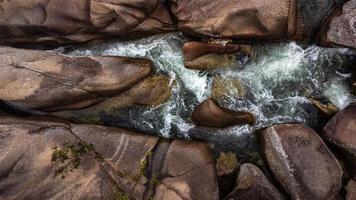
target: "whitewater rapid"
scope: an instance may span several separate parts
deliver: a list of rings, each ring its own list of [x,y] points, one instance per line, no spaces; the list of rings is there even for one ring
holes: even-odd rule
[[[345,60],[353,59],[348,49],[328,49],[315,46],[303,46],[293,42],[288,43],[264,44],[253,45],[253,56],[242,65],[233,68],[208,71],[191,70],[184,67],[183,61],[182,46],[187,40],[181,33],[173,33],[127,42],[113,41],[91,46],[77,47],[64,52],[71,55],[80,56],[96,55],[142,57],[151,59],[155,66],[155,73],[168,75],[171,79],[173,94],[168,102],[156,108],[147,108],[143,111],[138,109],[136,114],[130,120],[133,128],[143,131],[153,132],[164,137],[172,137],[199,138],[206,134],[215,137],[221,136],[239,138],[256,130],[276,123],[293,122],[305,124],[311,126],[318,122],[317,110],[311,104],[308,98],[321,95],[341,109],[348,105],[354,97],[350,93],[350,71],[346,70],[348,64]],[[234,110],[252,112],[255,116],[257,121],[255,125],[236,126],[224,129],[215,129],[196,127],[191,121],[189,117],[199,103],[210,97],[214,77],[219,77],[223,79],[238,80],[246,89],[247,93],[246,97],[237,97],[234,93],[236,88],[231,88],[219,102],[222,106]]]

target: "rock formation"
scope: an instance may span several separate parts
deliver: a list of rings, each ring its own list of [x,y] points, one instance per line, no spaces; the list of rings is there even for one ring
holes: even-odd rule
[[[266,162],[273,173],[275,177],[292,199],[303,199],[307,200],[320,199],[330,199],[337,194],[341,186],[342,170],[337,160],[319,136],[312,129],[296,124],[283,124],[273,126],[268,128],[261,133],[262,147],[262,151],[265,156]]]
[[[128,89],[136,84],[142,79],[151,73],[152,65],[152,61],[145,59],[135,59],[120,57],[72,57],[54,53],[32,50],[25,50],[2,47],[0,51],[0,99],[11,104],[21,107],[29,109],[50,110],[75,109],[86,107],[101,101],[106,98],[120,93]]]
[[[254,117],[251,113],[245,112],[238,112],[232,111],[222,108],[216,104],[214,100],[212,99],[208,99],[202,103],[197,107],[192,115],[192,119],[197,125],[202,126],[222,128],[234,125],[243,124],[251,124],[255,123],[255,121]]]
[[[118,38],[123,37],[127,39],[126,35],[135,38],[154,34],[174,30],[169,13],[162,1],[156,0],[126,0],[122,1],[114,0],[70,0],[65,2],[58,0],[28,0],[25,2],[21,0],[0,1],[0,44],[19,45],[33,44],[56,45],[61,45],[86,42],[88,41],[107,38]]]
[[[0,199],[7,199],[138,199],[218,199],[218,194],[214,163],[209,147],[203,143],[178,141],[165,141],[153,136],[147,136],[121,129],[109,128],[91,125],[77,125],[52,122],[30,120],[8,117],[1,117],[0,124],[0,149],[2,153],[0,157],[1,164],[0,171]],[[152,189],[154,193],[149,193]]]

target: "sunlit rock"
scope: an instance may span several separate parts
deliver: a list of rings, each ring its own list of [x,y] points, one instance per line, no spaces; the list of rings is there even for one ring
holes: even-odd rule
[[[295,31],[295,19],[296,5],[294,0],[273,0],[261,1],[255,0],[251,1],[237,0],[227,0],[219,1],[203,0],[199,1],[181,0],[171,1],[172,5],[172,12],[177,17],[179,29],[185,33],[196,36],[203,37],[211,37],[235,39],[262,39],[275,40],[288,37],[294,35]]]
[[[321,39],[320,43],[325,46],[342,46],[352,48],[356,48],[356,20],[355,22],[356,16],[356,0],[351,0],[346,2],[342,8],[338,8],[330,15],[328,20],[325,23],[321,31]]]
[[[246,112],[241,112],[231,111],[223,108],[216,104],[216,102],[212,99],[208,99],[202,103],[197,107],[192,115],[192,119],[196,125],[202,126],[222,128],[235,125],[242,124],[254,124],[255,120],[254,116],[250,113]]]
[[[341,186],[342,180],[341,180],[343,172],[337,160],[319,136],[312,129],[296,124],[284,124],[272,126],[264,130],[260,135],[263,149],[262,150],[268,165],[277,180],[283,187],[286,192],[290,195],[292,199],[303,199],[307,200],[322,199],[330,199],[338,193]]]
[[[326,115],[328,116],[332,116],[336,114],[339,110],[335,105],[330,102],[329,102],[325,99],[321,98],[323,99],[315,98],[311,98],[310,100],[313,104],[315,106],[322,112]]]
[[[350,105],[343,110],[337,113],[327,124],[324,128],[325,135],[329,141],[337,146],[345,152],[348,157],[349,155],[355,166],[356,162],[356,105]]]
[[[218,44],[199,42],[189,42],[184,44],[183,48],[184,60],[185,67],[192,69],[197,69],[206,70],[220,68],[230,68],[235,66],[238,64],[239,60],[243,60],[244,57],[251,53],[251,46],[246,45],[230,44]]]
[[[144,135],[125,130],[91,125],[78,125],[44,121],[27,120],[9,117],[1,117],[0,124],[1,151],[0,162],[0,170],[1,174],[0,181],[0,199],[16,199],[20,200],[33,199],[144,199],[154,198],[145,192],[157,188],[158,192],[163,187],[168,187],[164,189],[176,196],[184,196],[184,199],[207,199],[218,200],[218,194],[214,162],[208,145],[196,142],[176,141],[165,143],[157,137]],[[157,176],[153,176],[153,162],[159,156],[163,162],[154,162],[159,164],[155,170]],[[157,192],[157,196],[166,194]]]
[[[247,164],[241,165],[237,181],[237,185],[233,191],[224,199],[228,200],[282,200],[286,198],[283,195],[265,176],[262,171],[252,164]]]
[[[246,86],[240,81],[236,79],[228,78],[221,76],[215,76],[213,80],[212,91],[211,97],[218,102],[224,99],[230,98],[239,99],[244,99],[246,96],[248,92]]]
[[[33,44],[60,45],[85,42],[93,40],[124,37],[126,39],[152,35],[154,34],[173,30],[172,20],[168,11],[162,1],[156,0],[127,0],[123,1],[113,0],[68,0],[65,4],[60,0],[42,1],[44,0],[26,0],[26,2],[20,0],[0,1],[0,29],[1,33],[0,40],[0,44],[20,45]],[[129,33],[129,37],[125,36]]]
[[[74,57],[50,52],[9,48],[0,48],[0,99],[13,105],[27,109],[36,109],[50,111],[68,109],[78,109],[89,106],[111,96],[122,92],[133,86],[142,79],[150,74],[152,67],[152,62],[147,59],[137,59],[122,57],[106,57],[102,56],[92,57]]]

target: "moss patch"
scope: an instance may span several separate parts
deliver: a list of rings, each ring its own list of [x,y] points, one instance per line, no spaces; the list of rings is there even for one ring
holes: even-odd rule
[[[79,143],[73,144],[69,144],[67,143],[62,145],[62,147],[60,147],[56,146],[51,149],[53,150],[51,160],[52,164],[54,164],[55,168],[55,177],[60,176],[63,180],[67,174],[80,166],[81,162],[82,159],[86,157],[92,156],[91,151],[92,153],[93,147],[92,143],[88,145],[80,142]]]

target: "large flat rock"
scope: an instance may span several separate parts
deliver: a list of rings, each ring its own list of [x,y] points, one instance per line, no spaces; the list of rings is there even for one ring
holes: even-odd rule
[[[135,38],[174,30],[172,20],[166,7],[162,1],[156,0],[68,0],[64,3],[60,0],[53,0],[49,1],[43,0],[14,0],[10,1],[0,1],[0,43],[14,45],[34,44],[57,45],[86,42],[92,40],[112,38]]]
[[[218,190],[216,178],[215,165],[208,145],[196,142],[189,142],[176,140],[171,142],[162,140],[157,137],[144,135],[125,130],[91,125],[78,125],[44,121],[27,120],[9,117],[0,117],[0,199],[12,200],[42,199],[150,199],[155,194],[162,199],[210,199],[218,199]],[[151,194],[150,191],[157,191]]]
[[[33,50],[26,50],[2,47],[0,50],[0,99],[6,102],[21,107],[29,109],[52,110],[87,107],[103,98],[118,94],[125,91],[133,86],[150,74],[153,66],[152,62],[147,59],[119,57],[73,57],[55,53]]]

